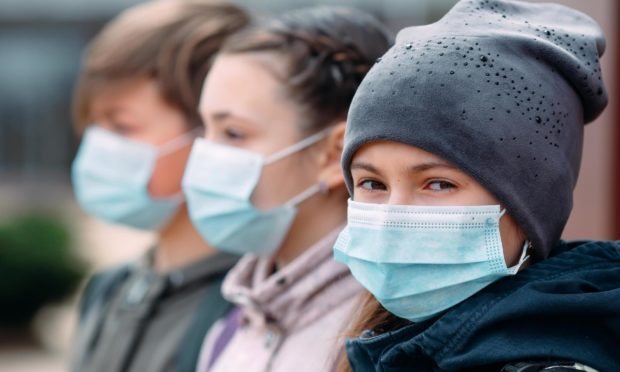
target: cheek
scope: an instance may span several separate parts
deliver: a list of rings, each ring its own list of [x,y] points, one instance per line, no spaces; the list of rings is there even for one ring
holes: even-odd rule
[[[500,230],[503,249],[505,260],[508,268],[517,264],[521,255],[524,242],[524,239],[515,221],[507,214],[500,220]]]
[[[357,202],[377,204],[389,204],[389,193],[386,191],[373,191],[357,187],[354,191],[352,199]]]
[[[148,187],[149,192],[154,198],[171,196],[180,192],[181,190],[181,181],[185,170],[185,166],[191,150],[191,145],[188,145],[187,147],[174,153],[158,159]]]
[[[313,168],[309,161],[305,161],[301,158],[302,154],[295,154],[263,168],[260,179],[252,195],[251,200],[252,204],[259,209],[266,210],[282,205],[318,181],[318,170]]]

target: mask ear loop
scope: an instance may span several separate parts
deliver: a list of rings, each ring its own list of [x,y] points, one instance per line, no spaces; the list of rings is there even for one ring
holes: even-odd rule
[[[531,257],[528,253],[531,246],[531,242],[528,240],[526,240],[523,246],[522,251],[518,264],[510,268],[509,269],[512,274],[516,274],[520,269],[525,262]]]
[[[318,193],[325,195],[329,193],[329,189],[327,185],[323,180],[318,183],[313,185],[302,192],[285,203],[286,206],[291,206],[295,207],[302,203],[314,195]]]
[[[266,157],[265,156],[264,165],[272,164],[292,154],[302,150],[318,142],[327,136],[331,132],[333,128],[329,127],[322,130],[286,148]],[[311,186],[292,198],[287,202],[284,205],[288,207],[295,207],[302,203],[319,192],[325,192],[327,188],[324,182],[320,182]]]
[[[528,254],[531,248],[531,241],[527,240],[526,240],[523,247],[522,252],[520,259],[520,262],[525,262],[528,258],[529,260],[530,255]]]
[[[158,146],[158,157],[163,157],[170,154],[175,152],[184,147],[189,143],[193,141],[195,138],[200,136],[205,130],[201,127],[197,127],[167,142],[162,145]]]
[[[531,241],[527,240],[526,240],[522,248],[522,252],[518,263],[509,269],[511,273],[516,274],[524,263],[531,257],[528,253],[531,248]],[[500,213],[499,218],[500,219],[506,214],[507,210],[505,207],[504,209],[502,209]]]
[[[286,157],[302,150],[318,142],[324,138],[333,130],[329,127],[314,134],[288,147],[274,153],[264,158],[264,164],[266,165],[271,164],[280,160]]]
[[[330,127],[323,130],[303,139],[295,144],[268,156],[265,159],[264,165],[271,164],[288,156],[313,145],[323,139],[334,129]],[[295,196],[283,205],[290,207],[295,207],[309,199],[311,197],[318,193],[324,193],[328,192],[326,183],[322,181],[309,187],[296,196]]]
[[[276,162],[292,154],[302,150],[318,142],[327,136],[331,132],[333,128],[329,127],[322,130],[284,149],[265,157],[263,164],[266,165]],[[295,207],[308,199],[317,193],[325,190],[326,186],[323,182],[320,182],[311,186],[292,198],[283,205],[289,207]]]
[[[302,203],[311,197],[320,192],[324,189],[324,185],[323,187],[321,182],[313,185],[306,189],[296,196],[292,198],[284,205],[289,206],[295,207]]]

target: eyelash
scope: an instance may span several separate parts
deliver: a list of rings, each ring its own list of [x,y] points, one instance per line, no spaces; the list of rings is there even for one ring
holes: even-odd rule
[[[368,192],[370,192],[384,191],[388,188],[381,182],[376,180],[370,179],[363,179],[358,183],[358,187],[363,189]],[[378,189],[376,188],[370,188],[364,187],[365,182],[366,183],[371,183],[378,184],[382,187]]]
[[[454,183],[444,180],[431,180],[427,182],[424,188],[436,192],[450,192],[458,187]],[[368,192],[386,191],[387,187],[381,182],[376,180],[370,179],[363,179],[358,182],[357,187],[361,188]],[[436,184],[440,185],[440,189],[434,189],[429,186]],[[374,185],[370,187],[363,186],[367,183],[370,183]]]
[[[111,126],[112,130],[116,133],[125,136],[131,134],[134,129],[130,126],[119,123],[112,123]]]
[[[245,135],[238,131],[232,128],[225,128],[224,130],[224,134],[226,138],[233,141],[237,141],[245,139]]]
[[[424,188],[427,189],[427,188],[435,192],[449,192],[457,188],[457,186],[453,183],[449,181],[438,179],[434,179],[436,180],[431,180],[426,184]],[[443,189],[436,190],[429,187],[433,184],[440,184],[444,186],[448,186],[447,188]]]

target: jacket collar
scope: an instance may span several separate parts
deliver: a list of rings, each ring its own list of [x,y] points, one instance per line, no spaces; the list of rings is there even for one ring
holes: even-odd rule
[[[216,277],[220,277],[227,273],[235,264],[239,260],[239,256],[234,255],[223,252],[217,252],[202,259],[184,266],[165,273],[160,273],[155,270],[153,266],[155,247],[146,252],[132,269],[134,278],[135,276],[148,283],[158,283],[168,293],[174,293],[190,286],[196,285],[205,281],[209,281]]]
[[[225,298],[239,306],[242,310],[246,321],[274,326],[285,331],[294,327],[301,327],[311,322],[347,299],[359,293],[361,287],[350,275],[347,267],[334,261],[332,257],[333,244],[342,228],[340,227],[319,241],[297,258],[277,272],[273,272],[274,264],[273,258],[261,258],[253,256],[244,256],[225,279],[222,289]]]

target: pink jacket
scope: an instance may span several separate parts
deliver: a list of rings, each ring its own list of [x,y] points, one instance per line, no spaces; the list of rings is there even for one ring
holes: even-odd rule
[[[225,348],[220,353],[222,335],[230,331],[231,319],[221,321],[212,328],[205,340],[198,367],[198,372],[265,372],[283,372],[328,371],[335,367],[336,359],[344,344],[343,332],[346,328],[361,288],[348,271],[347,267],[332,260],[332,248],[338,233],[339,229],[327,236],[281,270],[272,274],[273,260],[246,255],[227,275],[222,288],[224,297],[236,304],[240,310],[240,320],[235,322],[234,332]]]

